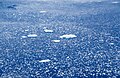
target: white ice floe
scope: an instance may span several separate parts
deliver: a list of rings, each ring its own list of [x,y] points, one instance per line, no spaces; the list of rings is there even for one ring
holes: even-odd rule
[[[109,43],[110,45],[114,45],[114,43]]]
[[[59,43],[61,41],[59,40],[52,40],[52,42]]]
[[[66,34],[59,37],[62,38],[73,38],[78,37],[76,35],[72,34]]]
[[[37,34],[30,34],[28,35],[26,36],[28,37],[37,37]]]
[[[26,30],[26,32],[30,30],[26,29],[25,32]]]
[[[40,11],[40,13],[46,13],[48,11]]]
[[[120,3],[116,1],[112,2],[114,4]]]
[[[27,36],[20,36],[23,38],[27,38]]]
[[[38,62],[50,62],[52,60],[47,59],[45,60],[41,60]]]
[[[44,32],[48,33],[52,33],[54,31],[49,29],[44,29]]]

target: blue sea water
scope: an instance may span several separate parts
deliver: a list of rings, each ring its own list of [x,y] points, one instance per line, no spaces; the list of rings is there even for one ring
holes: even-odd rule
[[[1,0],[0,3],[0,78],[119,78],[120,76],[120,19],[120,0],[109,0],[111,1],[105,0],[99,1],[95,0],[87,1],[78,0],[72,1],[65,1],[43,0],[36,0],[38,1],[30,0],[23,1],[21,0]],[[51,30],[54,32],[45,32],[46,28],[47,30]],[[59,42],[55,42],[55,40],[59,40]],[[31,37],[27,35],[32,35]],[[64,37],[65,38],[61,38],[61,36]]]

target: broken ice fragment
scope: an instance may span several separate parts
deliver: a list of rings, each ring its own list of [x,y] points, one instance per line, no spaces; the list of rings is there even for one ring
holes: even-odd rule
[[[115,4],[120,3],[116,1],[111,3]]]
[[[52,60],[47,59],[45,60],[41,60],[38,62],[50,62]]]
[[[61,41],[59,40],[52,40],[52,42],[53,42],[57,43]]]
[[[46,13],[48,11],[40,11],[40,13]]]
[[[59,37],[62,38],[73,38],[78,37],[76,35],[72,34],[66,34]]]
[[[27,36],[20,36],[23,38],[27,38]]]
[[[25,32],[26,30],[26,32],[30,30],[26,29]]]
[[[30,35],[26,35],[29,37],[37,37],[37,34],[28,34]]]
[[[54,31],[49,29],[44,29],[44,32],[51,33]]]
[[[114,45],[114,43],[109,43],[110,45]]]

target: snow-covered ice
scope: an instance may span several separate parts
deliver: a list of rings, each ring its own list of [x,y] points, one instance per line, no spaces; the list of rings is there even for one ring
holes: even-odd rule
[[[50,62],[52,60],[46,59],[45,60],[41,60],[38,62]]]
[[[78,37],[76,35],[72,34],[66,34],[59,37],[62,38],[73,38]]]
[[[30,35],[26,35],[29,37],[37,37],[37,34],[28,34]]]

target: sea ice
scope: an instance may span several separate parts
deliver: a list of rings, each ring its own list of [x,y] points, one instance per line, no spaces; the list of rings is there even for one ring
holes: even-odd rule
[[[25,32],[26,30],[26,32],[30,30],[26,29]]]
[[[27,38],[27,36],[20,36],[23,38]]]
[[[38,62],[50,62],[52,60],[47,59],[45,60],[41,60]]]
[[[48,11],[40,11],[40,13],[46,13]]]
[[[51,33],[54,31],[49,29],[44,29],[44,32]]]
[[[26,35],[29,37],[37,37],[37,34],[28,34],[30,35]]]
[[[120,3],[116,1],[111,3],[115,4]]]
[[[61,41],[59,40],[52,40],[52,42],[59,43]]]
[[[78,37],[76,35],[72,34],[66,34],[59,37],[62,38],[73,38]]]

